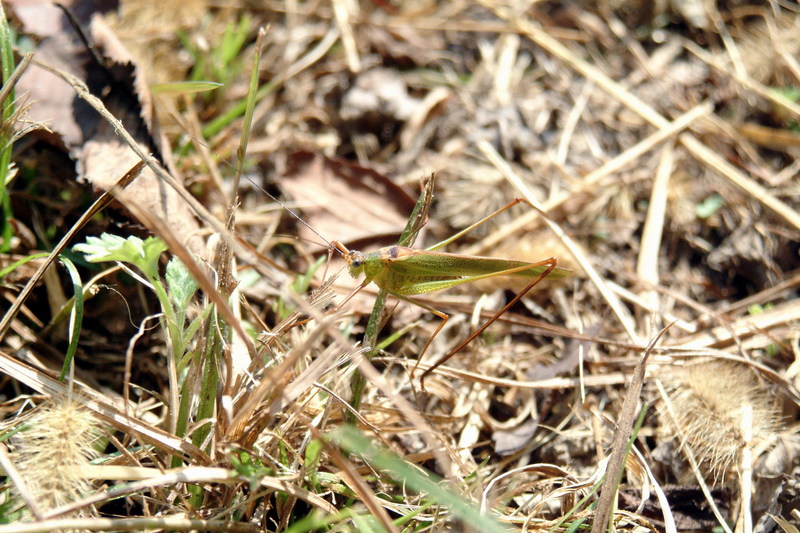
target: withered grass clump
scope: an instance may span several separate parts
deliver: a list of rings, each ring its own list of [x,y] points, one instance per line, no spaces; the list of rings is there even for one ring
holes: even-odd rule
[[[670,385],[668,397],[672,405],[669,414],[663,404],[661,410],[663,429],[670,433],[683,435],[704,474],[715,481],[722,481],[736,463],[740,453],[746,447],[751,449],[770,440],[776,433],[779,423],[776,404],[765,383],[759,381],[753,370],[741,364],[725,361],[713,361],[686,366],[674,371],[668,379]],[[678,426],[676,433],[674,423]]]

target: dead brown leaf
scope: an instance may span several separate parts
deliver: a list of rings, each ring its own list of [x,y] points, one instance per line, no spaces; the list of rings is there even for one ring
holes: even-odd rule
[[[37,50],[37,60],[73,74],[86,82],[93,94],[100,96],[110,111],[145,149],[159,156],[162,151],[152,132],[156,130],[147,83],[135,66],[132,57],[105,22],[101,13],[81,16],[81,6],[74,5],[76,21],[82,25],[90,20],[90,34],[99,52],[111,54],[102,58],[103,64],[94,62],[63,11],[48,3],[40,2],[17,7],[16,14],[24,24],[24,28],[42,39]],[[61,136],[72,157],[78,161],[79,177],[88,181],[99,190],[107,191],[123,170],[132,167],[139,159],[117,134],[112,126],[103,120],[82,100],[77,99],[75,92],[66,81],[40,67],[35,67],[28,70],[20,81],[20,92],[27,91],[34,104],[31,108],[31,118],[48,123],[53,131]],[[150,169],[145,169],[131,189],[144,207],[169,222],[179,234],[189,237],[197,233],[198,225],[190,210],[170,187],[160,181]]]
[[[374,170],[352,163],[306,152],[296,152],[290,156],[290,165],[286,175],[277,178],[281,188],[302,208],[304,219],[328,240],[338,240],[356,246],[359,241],[397,237],[402,230],[414,205],[414,199],[385,176]],[[299,231],[300,237],[318,243],[320,239],[306,228],[300,227]]]

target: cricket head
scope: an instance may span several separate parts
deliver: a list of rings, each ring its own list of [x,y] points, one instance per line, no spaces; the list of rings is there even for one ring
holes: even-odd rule
[[[359,277],[364,271],[366,264],[366,259],[364,253],[357,251],[350,251],[345,255],[345,259],[348,264],[350,274],[355,278]]]
[[[359,277],[364,271],[366,260],[365,256],[362,252],[353,250],[354,251],[349,250],[344,244],[338,241],[333,241],[331,244],[342,256],[347,263],[350,274],[355,278]]]

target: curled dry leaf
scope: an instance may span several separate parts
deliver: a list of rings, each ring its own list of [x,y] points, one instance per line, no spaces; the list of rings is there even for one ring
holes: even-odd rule
[[[68,72],[86,82],[92,93],[100,97],[108,109],[146,150],[160,157],[162,151],[153,132],[157,131],[146,81],[137,70],[131,56],[105,23],[102,14],[98,12],[83,17],[77,16],[77,21],[93,40],[99,52],[110,54],[103,57],[104,65],[95,63],[62,11],[44,2],[31,4],[15,9],[26,30],[41,39],[36,56],[42,62]],[[59,135],[78,164],[79,176],[101,191],[107,191],[123,172],[138,162],[138,157],[106,121],[84,101],[78,98],[74,89],[63,79],[39,67],[28,69],[19,82],[20,92],[26,91],[36,104],[31,107],[31,119],[44,121]],[[189,208],[168,185],[160,182],[153,172],[146,168],[128,190],[142,207],[162,218],[180,234],[191,238],[197,231],[198,225]],[[198,241],[187,241],[192,248],[199,250]]]

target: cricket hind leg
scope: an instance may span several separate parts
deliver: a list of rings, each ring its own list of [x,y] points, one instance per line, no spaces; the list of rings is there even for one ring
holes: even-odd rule
[[[441,319],[440,323],[434,332],[429,338],[418,355],[416,363],[412,369],[410,374],[412,381],[421,361],[431,344],[447,323],[450,317],[449,315],[430,306],[420,301],[411,298],[395,295],[398,298],[412,304],[420,307]],[[421,383],[423,391],[425,391],[424,387],[424,383]]]
[[[425,378],[454,355],[460,351],[485,330],[504,313],[514,305],[529,291],[534,287],[556,268],[557,262],[556,257],[554,257],[541,261],[542,264],[549,264],[548,268],[545,270],[511,300],[501,309],[476,330],[449,352],[434,362],[432,366],[425,370],[420,377],[420,386],[422,391],[426,391],[424,384]],[[425,351],[435,337],[446,323],[446,318],[425,346],[411,374],[413,379],[414,373]],[[445,313],[438,312],[426,306],[425,307],[432,312],[438,315]],[[422,305],[418,302],[412,302],[418,305]]]

